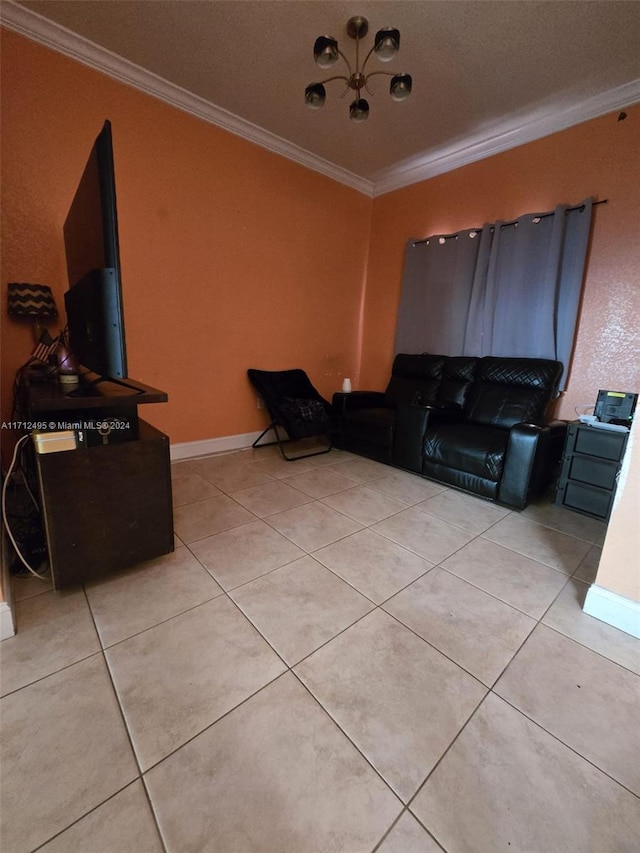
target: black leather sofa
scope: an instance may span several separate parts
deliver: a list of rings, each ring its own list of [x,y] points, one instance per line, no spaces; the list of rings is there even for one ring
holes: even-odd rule
[[[556,394],[562,370],[561,362],[541,359],[398,354],[394,361],[391,378],[385,392],[360,391],[334,394],[333,405],[340,424],[333,443],[347,450],[381,461],[520,510],[542,493],[557,475],[567,427],[564,421],[545,422],[545,410]]]

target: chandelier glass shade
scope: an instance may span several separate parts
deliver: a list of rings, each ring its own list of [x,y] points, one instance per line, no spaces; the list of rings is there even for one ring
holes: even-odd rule
[[[383,75],[391,77],[389,91],[395,101],[405,101],[412,91],[412,76],[406,73],[395,74],[387,71],[373,71],[365,73],[367,62],[374,53],[381,62],[390,62],[399,51],[400,41],[400,32],[394,28],[383,28],[376,33],[373,46],[366,55],[360,67],[360,40],[368,33],[368,22],[363,16],[354,16],[347,23],[347,34],[356,41],[355,56],[355,70],[339,47],[336,39],[331,36],[321,36],[316,39],[314,46],[314,58],[317,65],[324,69],[330,68],[341,58],[347,66],[348,74],[336,75],[308,85],[305,90],[305,104],[312,109],[320,109],[326,101],[325,84],[334,80],[344,81],[345,87],[342,97],[351,89],[355,94],[355,99],[350,105],[349,111],[350,119],[357,122],[361,122],[367,119],[369,114],[369,104],[362,94],[363,89],[372,94],[368,86],[369,79],[377,75]]]

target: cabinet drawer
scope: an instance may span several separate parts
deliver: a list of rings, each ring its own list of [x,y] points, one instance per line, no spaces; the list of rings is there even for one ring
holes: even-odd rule
[[[574,450],[576,452],[614,461],[620,460],[627,436],[627,433],[610,432],[594,428],[578,428]]]
[[[574,455],[570,460],[568,475],[569,479],[578,481],[607,489],[613,489],[615,485],[617,472],[619,467],[618,463],[604,460],[599,458]]]
[[[568,481],[562,503],[566,507],[590,514],[606,520],[608,517],[613,496],[613,492],[573,481]]]

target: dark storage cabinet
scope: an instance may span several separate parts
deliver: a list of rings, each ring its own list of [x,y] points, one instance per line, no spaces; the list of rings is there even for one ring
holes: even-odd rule
[[[610,514],[616,487],[617,477],[628,439],[628,433],[600,429],[579,423],[571,423],[568,428],[563,457],[561,472],[556,491],[555,504],[565,507],[602,520],[607,520]]]
[[[57,383],[27,385],[27,407],[32,420],[48,422],[52,432],[73,423],[98,421],[109,416],[122,420],[127,428],[104,435],[97,429],[76,429],[76,439],[83,430],[88,440],[74,449],[33,453],[34,462],[54,588],[85,582],[171,552],[174,548],[169,437],[137,417],[140,403],[163,402],[168,398],[165,393],[128,379],[118,383],[105,383],[100,394],[76,397],[67,395]]]
[[[61,452],[35,455],[53,581],[56,588],[94,579],[106,574],[173,551],[172,504],[168,437],[140,420],[138,440]]]

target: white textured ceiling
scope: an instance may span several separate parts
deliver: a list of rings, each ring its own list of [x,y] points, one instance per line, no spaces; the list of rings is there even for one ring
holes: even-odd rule
[[[179,103],[182,89],[215,108],[226,111],[239,119],[242,136],[265,131],[277,151],[279,140],[291,146],[286,156],[297,150],[347,172],[374,191],[406,183],[549,132],[640,100],[640,2],[539,0],[421,0],[345,2],[334,0],[32,0],[4,4],[2,14],[6,24],[79,57],[91,46],[50,25],[50,21],[117,56],[102,52],[111,71],[119,57],[151,73],[149,80],[172,83]],[[303,94],[306,84],[342,71],[318,69],[313,60],[313,43],[319,34],[333,34],[348,57],[353,57],[354,42],[346,36],[346,20],[356,14],[367,16],[370,26],[364,49],[371,47],[374,33],[383,26],[396,26],[401,32],[401,53],[384,66],[373,56],[367,68],[410,72],[414,80],[412,97],[400,104],[389,98],[387,77],[374,78],[369,120],[359,125],[348,120],[349,94],[341,100],[342,83],[328,83],[326,107],[313,112],[304,106]],[[100,53],[92,52],[92,64],[100,66]]]

